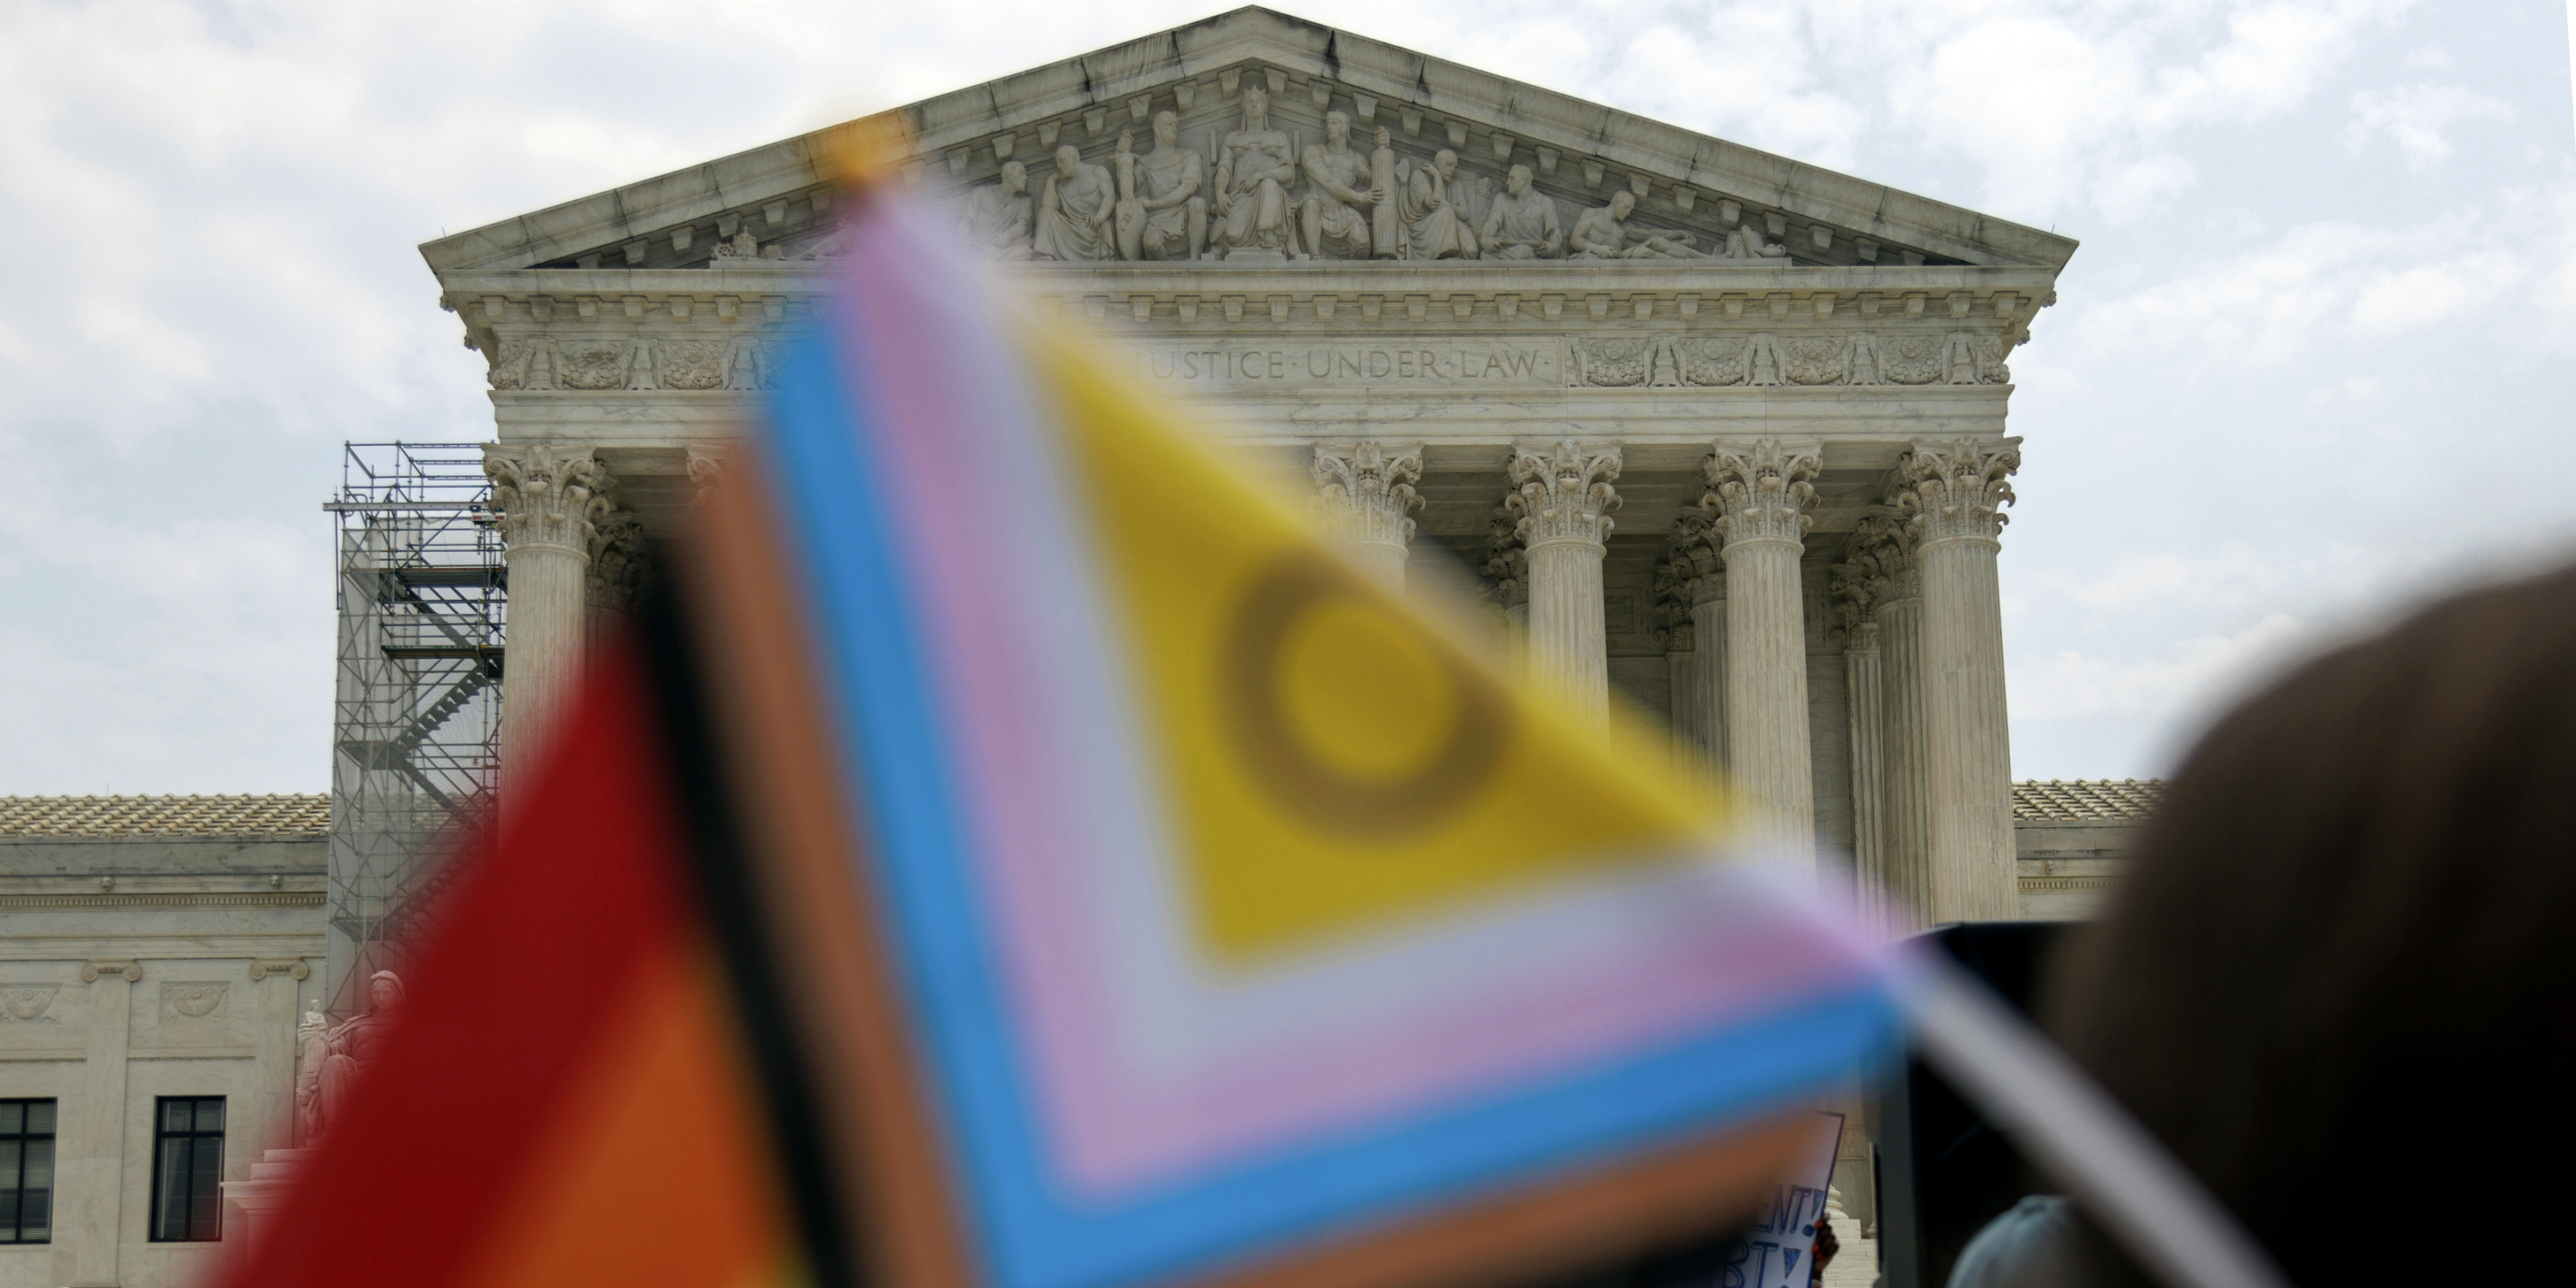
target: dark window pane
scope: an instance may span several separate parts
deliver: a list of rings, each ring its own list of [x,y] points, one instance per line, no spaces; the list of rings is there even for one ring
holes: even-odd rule
[[[0,1102],[0,1134],[13,1135],[23,1131],[27,1105],[23,1102]]]
[[[161,1129],[164,1133],[189,1131],[192,1127],[193,1117],[193,1102],[185,1100],[170,1100],[163,1103],[163,1120]]]
[[[200,1132],[220,1132],[224,1130],[225,1099],[200,1100],[197,1104],[196,1130]]]
[[[200,1136],[195,1142],[190,1188],[189,1238],[197,1240],[220,1239],[220,1219],[219,1188],[222,1170],[223,1142],[220,1137]]]
[[[22,1141],[18,1139],[0,1140],[0,1241],[13,1242],[18,1241],[22,1189],[21,1184]]]
[[[155,1195],[154,1229],[152,1237],[157,1241],[186,1240],[187,1195],[186,1190],[192,1140],[186,1137],[172,1137],[160,1141],[157,1170],[160,1183]]]
[[[52,1100],[41,1100],[26,1103],[26,1130],[31,1133],[51,1135],[55,1130],[56,1103]]]
[[[19,1234],[22,1241],[49,1242],[52,1180],[55,1144],[48,1138],[28,1141],[25,1149]],[[52,1102],[41,1102],[50,1118]]]

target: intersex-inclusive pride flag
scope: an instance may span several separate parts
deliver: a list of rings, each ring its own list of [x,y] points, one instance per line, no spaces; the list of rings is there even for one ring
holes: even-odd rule
[[[1643,739],[1536,692],[1318,542],[1307,521],[1062,337],[1013,314],[922,208],[882,190],[859,197],[813,326],[791,340],[745,442],[632,642],[596,665],[550,762],[505,803],[494,844],[418,965],[413,1012],[245,1283],[321,1283],[366,1263],[372,1282],[689,1283],[872,1282],[929,1288],[1105,1288],[1145,1283],[1408,1285],[1522,1279],[1746,1216],[1810,1139],[1808,1102],[1894,1042],[1897,1014],[1876,951],[1764,873],[1729,864],[1733,811]],[[367,1250],[417,1240],[420,1270],[377,1275]]]

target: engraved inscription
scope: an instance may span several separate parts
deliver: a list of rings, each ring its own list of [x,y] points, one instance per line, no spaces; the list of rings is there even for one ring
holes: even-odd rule
[[[1500,383],[1527,386],[1551,386],[1564,384],[1562,358],[1554,346],[1439,340],[1388,340],[1368,344],[1149,346],[1133,350],[1134,374],[1161,383],[1212,385],[1293,384],[1307,386],[1361,386],[1426,383],[1456,385]]]

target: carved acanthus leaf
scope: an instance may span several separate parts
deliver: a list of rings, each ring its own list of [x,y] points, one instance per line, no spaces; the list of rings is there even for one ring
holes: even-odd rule
[[[2019,438],[1980,441],[1963,438],[1943,441],[1915,440],[1912,451],[1899,461],[1894,475],[1900,491],[1892,499],[1907,516],[1910,536],[1915,547],[1952,539],[1996,540],[2010,517],[2001,511],[2016,500],[2008,479],[2020,466]]]
[[[494,483],[494,505],[501,515],[499,529],[506,545],[551,544],[569,546],[589,554],[598,521],[610,511],[614,481],[606,466],[593,457],[589,448],[566,448],[537,444],[513,450],[494,445],[485,450],[485,473]]]
[[[1543,455],[1527,448],[1517,449],[1508,462],[1508,472],[1515,489],[1504,505],[1517,518],[1516,529],[1526,546],[1568,540],[1605,543],[1615,526],[1608,514],[1623,503],[1612,485],[1621,473],[1622,449],[1618,443],[1583,444],[1562,439]]]
[[[1716,442],[1705,472],[1713,490],[1704,496],[1701,504],[1718,512],[1717,524],[1727,546],[1761,540],[1802,542],[1817,495],[1810,481],[1822,468],[1818,444],[1766,438],[1742,442]]]
[[[1309,473],[1318,490],[1313,505],[1326,516],[1338,539],[1349,542],[1406,545],[1417,526],[1409,514],[1424,505],[1413,485],[1419,481],[1423,467],[1419,445],[1395,447],[1372,441],[1361,441],[1344,450],[1316,446]]]

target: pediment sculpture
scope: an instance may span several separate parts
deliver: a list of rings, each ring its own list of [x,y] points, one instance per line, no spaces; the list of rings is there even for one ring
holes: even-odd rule
[[[1110,155],[1093,161],[1070,141],[1056,148],[1038,176],[1014,159],[1002,162],[997,177],[963,192],[958,229],[979,254],[995,259],[1073,263],[1230,261],[1237,263],[1442,259],[1792,262],[1785,246],[1767,239],[1751,217],[1731,233],[1703,234],[1639,223],[1636,194],[1623,188],[1597,207],[1561,209],[1567,198],[1539,190],[1530,164],[1510,164],[1501,181],[1462,169],[1460,151],[1445,146],[1426,156],[1400,154],[1393,131],[1380,125],[1366,143],[1355,137],[1352,113],[1337,108],[1322,113],[1323,139],[1305,143],[1271,114],[1272,90],[1257,81],[1243,86],[1235,129],[1209,131],[1210,154],[1183,146],[1179,115],[1167,109],[1152,114],[1150,150],[1138,152],[1135,130],[1122,130]],[[841,247],[829,236],[795,259],[830,259]]]

